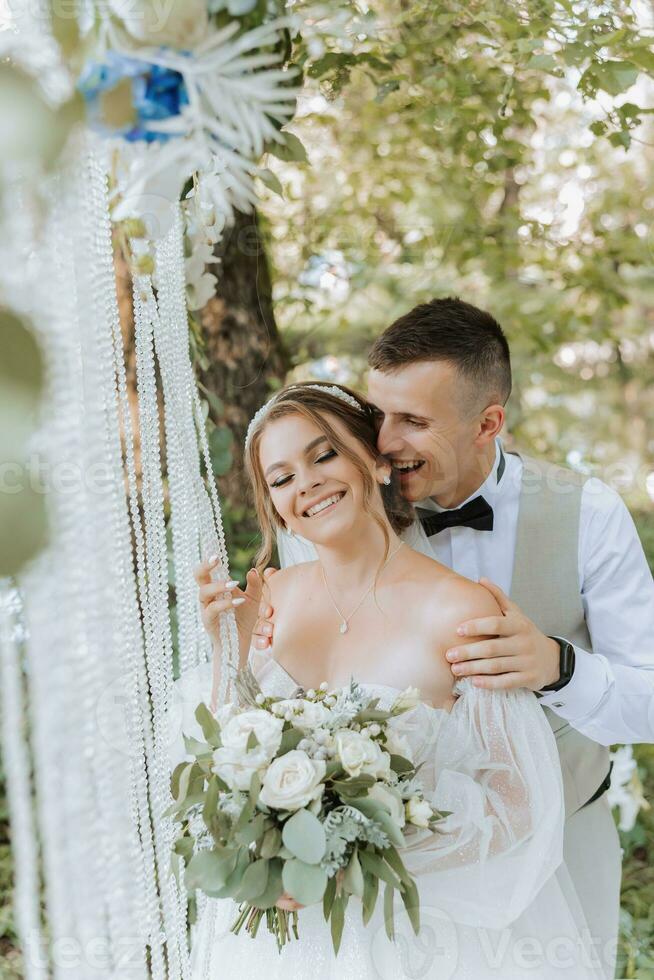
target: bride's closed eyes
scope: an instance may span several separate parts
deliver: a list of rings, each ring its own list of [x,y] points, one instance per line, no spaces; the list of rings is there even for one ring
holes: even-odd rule
[[[330,449],[323,452],[313,461],[316,465],[327,461],[337,456],[336,450]],[[293,478],[293,473],[279,478],[270,484],[271,488],[279,488],[284,486]]]

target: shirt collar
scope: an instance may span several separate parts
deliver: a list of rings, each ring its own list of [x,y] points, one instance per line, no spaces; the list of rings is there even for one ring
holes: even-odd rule
[[[458,509],[479,496],[483,496],[486,501],[492,505],[493,499],[497,497],[501,487],[506,468],[506,458],[501,439],[497,436],[495,442],[496,452],[493,467],[484,482],[467,498],[454,508],[446,508],[442,507],[430,497],[418,502],[416,506],[425,509],[440,512],[447,510]]]

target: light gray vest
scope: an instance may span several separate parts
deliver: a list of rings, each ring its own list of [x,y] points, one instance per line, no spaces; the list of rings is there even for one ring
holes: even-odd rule
[[[581,600],[578,567],[579,521],[582,489],[587,477],[565,468],[541,461],[520,453],[514,453],[524,461],[512,582],[510,596],[545,635],[560,636],[592,653],[592,643],[587,627]],[[566,816],[572,815],[592,797],[609,771],[609,749],[581,734],[549,708],[542,707],[557,739],[563,776]]]

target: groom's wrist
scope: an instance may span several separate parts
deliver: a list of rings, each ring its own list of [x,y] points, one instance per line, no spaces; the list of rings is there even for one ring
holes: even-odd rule
[[[562,690],[571,680],[573,676],[575,668],[575,651],[573,645],[566,639],[550,635],[549,639],[553,640],[559,647],[559,674],[557,680],[535,692],[537,697],[541,697],[542,695]]]

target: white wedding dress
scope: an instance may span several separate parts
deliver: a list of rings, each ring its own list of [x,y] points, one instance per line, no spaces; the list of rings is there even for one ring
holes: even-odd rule
[[[467,679],[456,682],[457,701],[450,712],[422,703],[391,722],[409,741],[415,761],[423,763],[420,775],[431,802],[437,809],[451,811],[442,834],[421,830],[402,855],[420,890],[421,930],[415,936],[399,896],[395,896],[395,942],[388,940],[383,922],[383,889],[369,925],[362,924],[360,899],[349,899],[339,953],[335,957],[321,902],[298,911],[299,940],[292,939],[280,952],[263,920],[255,940],[244,930],[237,936],[229,932],[238,912],[234,901],[209,899],[192,933],[192,980],[400,980],[405,977],[432,980],[607,980],[595,951],[588,946],[585,921],[562,856],[564,818],[560,764],[553,734],[533,694],[524,690],[496,692],[478,689]],[[250,662],[265,693],[291,697],[299,686],[271,655],[251,652]],[[399,692],[394,688],[361,683],[386,708]],[[188,691],[183,697],[187,708],[193,700]]]

